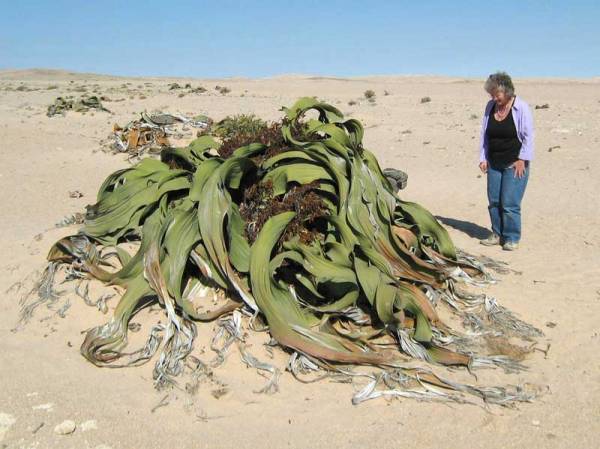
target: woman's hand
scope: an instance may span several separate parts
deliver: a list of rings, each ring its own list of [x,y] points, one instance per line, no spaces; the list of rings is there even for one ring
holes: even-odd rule
[[[487,161],[484,161],[479,163],[479,167],[482,172],[483,173],[487,173],[488,168],[488,164]]]
[[[512,166],[514,170],[514,177],[517,178],[521,178],[524,176],[525,172],[525,161],[520,159],[519,158]]]

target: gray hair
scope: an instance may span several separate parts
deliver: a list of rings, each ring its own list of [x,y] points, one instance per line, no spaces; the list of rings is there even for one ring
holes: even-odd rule
[[[497,72],[490,75],[489,76],[485,83],[484,88],[488,93],[492,94],[493,92],[500,91],[504,92],[507,96],[512,97],[515,95],[515,92],[511,77],[505,72]]]

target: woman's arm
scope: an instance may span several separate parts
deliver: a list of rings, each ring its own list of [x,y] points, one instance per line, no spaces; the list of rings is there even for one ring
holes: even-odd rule
[[[520,122],[519,136],[522,144],[519,154],[519,160],[531,161],[533,159],[534,147],[534,136],[533,117],[529,105],[525,104],[523,105],[522,116]]]
[[[517,178],[521,178],[524,176],[526,167],[526,162],[533,160],[534,144],[534,136],[533,117],[529,105],[523,102],[522,111],[522,115],[519,121],[519,129],[518,131],[521,142],[521,148],[519,154],[519,158],[512,166],[514,169],[514,176]]]
[[[489,118],[489,115],[493,105],[493,101],[489,101],[486,105],[483,116],[480,133],[479,150],[479,157],[480,167],[481,169],[481,164],[485,162],[487,167],[487,154],[488,146],[486,134],[486,131]],[[483,168],[481,170],[485,172]]]

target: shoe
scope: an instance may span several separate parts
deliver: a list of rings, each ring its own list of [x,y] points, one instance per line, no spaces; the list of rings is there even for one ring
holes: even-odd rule
[[[481,240],[480,239],[480,244],[487,246],[492,246],[501,244],[500,243],[500,238],[498,234],[492,233],[490,236],[485,239]]]
[[[518,242],[514,242],[508,241],[510,242],[505,242],[503,246],[502,245],[503,250],[508,251],[513,251],[517,250],[519,246]]]

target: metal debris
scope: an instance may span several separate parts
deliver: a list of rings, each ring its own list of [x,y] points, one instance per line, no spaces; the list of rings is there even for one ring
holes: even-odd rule
[[[130,122],[122,127],[117,124],[113,125],[113,132],[104,143],[104,148],[113,153],[127,153],[131,156],[138,158],[145,154],[157,154],[164,149],[171,146],[169,137],[182,138],[186,132],[191,135],[191,128],[207,129],[212,124],[212,120],[204,116],[188,117],[181,115],[162,113],[148,114],[143,111],[138,119]]]

